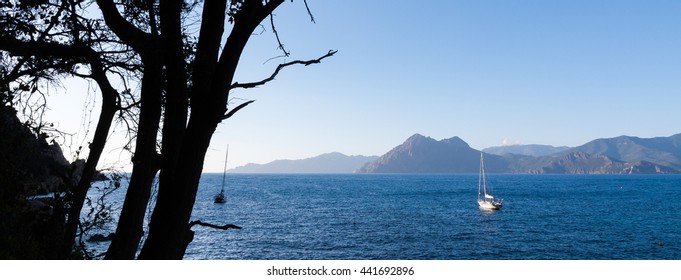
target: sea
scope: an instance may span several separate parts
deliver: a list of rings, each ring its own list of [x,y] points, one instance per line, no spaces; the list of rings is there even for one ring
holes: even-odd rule
[[[226,204],[214,204],[213,197],[221,188],[222,174],[203,174],[191,219],[219,225],[234,224],[243,228],[226,230],[194,226],[195,236],[186,253],[185,259],[214,260],[536,260],[681,260],[681,175],[525,175],[491,174],[487,178],[496,198],[503,198],[504,205],[501,211],[482,211],[477,207],[478,174],[399,174],[227,174],[225,189],[227,200]],[[126,188],[125,184],[106,198],[115,219],[120,211]],[[100,258],[106,250],[108,242],[87,242],[89,249]],[[111,224],[101,232],[113,232],[116,224]],[[89,194],[93,198],[99,196],[98,187]]]

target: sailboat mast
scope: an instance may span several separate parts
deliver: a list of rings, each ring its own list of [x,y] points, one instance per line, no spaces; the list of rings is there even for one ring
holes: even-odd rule
[[[484,161],[483,157],[483,153],[481,151],[480,155],[481,171],[482,182],[483,194],[485,200],[487,200],[486,182],[485,173]]]
[[[221,190],[224,191],[224,187],[225,183],[226,173],[227,161],[228,157],[229,145],[227,145],[226,153],[224,163],[223,174],[222,181],[222,185]]]
[[[483,166],[482,157],[482,153],[481,151],[480,166],[479,178],[478,191],[478,200],[480,200],[481,191],[483,178]]]

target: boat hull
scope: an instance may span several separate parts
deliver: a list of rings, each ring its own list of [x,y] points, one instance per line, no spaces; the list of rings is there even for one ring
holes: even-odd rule
[[[483,210],[501,210],[502,206],[503,205],[501,201],[490,201],[478,200],[479,208]]]
[[[226,201],[225,197],[223,192],[221,192],[221,193],[215,196],[214,199],[214,203],[221,204],[225,203]]]

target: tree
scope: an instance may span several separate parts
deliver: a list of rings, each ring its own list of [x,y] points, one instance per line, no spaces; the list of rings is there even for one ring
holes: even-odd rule
[[[96,6],[101,11],[102,19],[85,19],[90,2],[75,0],[62,0],[52,3],[48,1],[24,1],[0,7],[4,13],[0,49],[14,57],[14,69],[25,69],[28,76],[41,68],[34,65],[27,65],[24,61],[38,60],[58,63],[46,68],[59,70],[69,75],[93,79],[99,84],[103,98],[109,98],[107,110],[102,109],[95,137],[100,133],[107,134],[115,113],[127,110],[137,110],[133,171],[114,239],[106,255],[107,259],[131,259],[135,257],[143,231],[143,220],[154,178],[160,170],[158,195],[149,225],[149,232],[140,254],[140,259],[180,259],[193,238],[192,226],[205,223],[189,221],[192,211],[208,145],[219,123],[229,118],[252,102],[248,101],[228,109],[229,92],[235,88],[250,88],[270,82],[284,67],[297,64],[306,65],[315,64],[337,52],[331,51],[317,59],[280,64],[271,76],[258,82],[240,84],[233,81],[238,62],[249,39],[256,29],[284,0],[220,0],[203,2],[133,0],[116,3],[112,0],[96,0]],[[140,76],[141,90],[134,96],[125,95],[130,91],[113,89],[106,73],[127,77]],[[197,9],[202,9],[198,36],[194,39],[185,29],[187,17]],[[75,201],[85,194],[92,178],[83,177],[78,188],[74,189]],[[52,27],[45,27],[30,21],[39,13],[39,18],[54,22],[61,32],[52,32]],[[96,165],[101,153],[94,140],[87,163]],[[77,221],[82,203],[78,206],[77,201],[69,214],[69,221]],[[90,71],[87,75],[74,70],[76,65],[87,65]],[[232,26],[223,45],[224,27],[228,22]],[[8,12],[21,12],[26,16],[9,18]],[[67,241],[73,234],[68,225],[65,235]],[[20,31],[22,26],[30,26],[19,36],[11,36]]]
[[[129,56],[126,51],[104,50],[97,46],[112,39],[101,29],[95,20],[87,20],[78,16],[77,6],[83,2],[74,0],[51,3],[47,1],[25,1],[19,4],[13,3],[4,3],[0,8],[3,13],[0,19],[3,28],[0,37],[0,48],[16,58],[12,63],[10,58],[6,58],[4,70],[2,74],[2,90],[6,92],[8,99],[12,99],[17,92],[26,91],[34,92],[40,91],[39,86],[41,79],[53,79],[60,75],[77,76],[95,81],[99,86],[102,99],[102,106],[100,115],[90,147],[90,152],[80,180],[71,190],[70,206],[64,232],[64,246],[62,254],[67,255],[72,248],[80,218],[80,214],[88,189],[93,178],[115,114],[120,105],[119,93],[112,86],[105,72],[128,67],[125,63]],[[79,65],[89,66],[89,73],[78,72]],[[10,81],[18,85],[13,90],[10,86]]]

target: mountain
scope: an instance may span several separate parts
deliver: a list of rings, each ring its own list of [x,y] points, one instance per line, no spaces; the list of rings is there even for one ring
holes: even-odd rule
[[[480,152],[472,148],[460,138],[455,137],[438,141],[432,138],[418,134],[414,134],[403,143],[397,146],[376,160],[368,163],[356,171],[359,173],[475,173],[479,172],[479,166]],[[486,167],[489,172],[502,172],[507,170],[508,163],[506,159],[500,156],[494,155],[486,155],[485,158]]]
[[[678,171],[668,167],[645,161],[634,162],[636,163],[622,161],[603,154],[590,154],[582,152],[568,152],[556,155],[537,157],[527,160],[527,159],[515,161],[511,170],[522,171],[517,173],[546,174],[627,174],[631,173],[638,174],[643,173],[647,174],[654,173],[678,173]]]
[[[377,159],[377,156],[348,156],[341,153],[334,152],[320,155],[315,157],[297,160],[278,160],[265,164],[254,164],[252,163],[229,170],[228,173],[351,173],[370,161]]]
[[[681,133],[667,137],[643,138],[628,136],[597,139],[580,146],[572,148],[541,145],[518,145],[487,148],[483,150],[487,172],[493,173],[568,174],[656,174],[681,173]],[[414,134],[403,142],[380,157],[348,156],[338,153],[330,153],[302,160],[279,160],[264,164],[249,164],[229,170],[230,173],[350,173],[354,172],[361,173],[478,173],[479,167],[480,151],[471,148],[465,141],[458,137],[438,140],[418,134]]]
[[[591,141],[581,146],[569,150],[569,152],[581,152],[591,154],[599,154],[614,158],[628,162],[648,162],[672,168],[677,170],[681,170],[681,134],[677,134],[669,137],[641,138],[629,136],[621,136],[613,138],[599,139]]]
[[[491,147],[481,150],[486,153],[498,155],[512,154],[539,157],[561,152],[570,149],[570,147],[564,146],[557,147],[548,145],[529,144],[531,145],[512,145]]]
[[[528,147],[514,147],[515,154],[510,150],[492,149],[490,154],[484,154],[487,171],[494,173],[570,174],[658,174],[681,173],[681,133],[668,137],[659,137],[647,139],[627,136],[595,140],[578,147],[570,148],[535,145]],[[358,170],[359,173],[478,173],[480,152],[473,149],[460,138],[455,137],[438,141],[429,137],[415,134],[376,160],[368,163]],[[562,149],[555,153],[545,154],[554,149]],[[503,155],[495,155],[492,153],[502,151]],[[541,154],[535,157],[531,154]]]
[[[517,158],[511,165],[509,170],[513,173],[548,174],[670,174],[679,173],[679,171],[670,167],[646,161],[631,162],[627,162],[601,154],[590,154],[582,152],[568,152],[540,157],[533,157]]]
[[[524,158],[516,156],[512,161],[510,172],[521,173],[595,174],[658,174],[681,173],[681,133],[667,137],[643,138],[628,136],[622,136],[611,138],[596,139],[578,147],[571,148],[561,152],[544,156]]]

